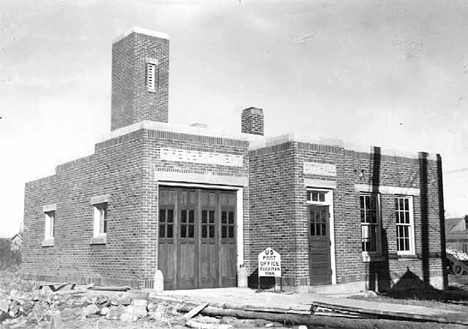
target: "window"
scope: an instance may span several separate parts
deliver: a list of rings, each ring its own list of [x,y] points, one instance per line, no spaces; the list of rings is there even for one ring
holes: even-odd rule
[[[360,207],[361,229],[362,252],[372,254],[380,254],[381,249],[380,246],[380,221],[379,198],[379,194],[360,194]]]
[[[397,248],[397,252],[400,254],[414,254],[414,233],[413,224],[412,201],[412,197],[408,196],[397,196],[395,199],[396,230]]]
[[[98,196],[91,197],[90,202],[93,207],[93,212],[94,216],[93,221],[93,236],[91,239],[90,244],[107,244],[107,240],[108,222],[109,224],[108,215],[108,204],[110,200],[110,195],[100,195]]]
[[[159,237],[162,238],[172,239],[174,234],[174,210],[172,209],[160,209],[159,212]]]
[[[53,211],[46,211],[45,214],[45,240],[47,240],[54,239],[56,231],[56,229],[55,210],[51,210]]]
[[[326,196],[327,192],[325,191],[307,191],[307,201],[318,202],[326,202]]]
[[[106,235],[107,231],[108,223],[108,207],[107,203],[102,203],[98,204],[94,204],[94,236],[101,236]]]
[[[210,238],[211,239],[215,238],[215,211],[213,210],[202,210],[201,234],[201,237],[204,239]]]
[[[189,209],[190,210],[184,209],[182,209],[180,215],[181,213],[180,224],[180,238],[187,239],[193,239],[195,236],[195,210]]]
[[[149,57],[146,61],[146,84],[148,91],[153,92],[155,92],[158,84],[158,61],[154,59],[149,59]]]
[[[235,224],[234,211],[229,211],[223,210],[221,213],[221,237],[222,239],[233,238],[235,237]]]

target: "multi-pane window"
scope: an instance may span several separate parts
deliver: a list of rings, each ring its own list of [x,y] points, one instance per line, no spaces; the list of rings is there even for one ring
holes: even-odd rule
[[[307,191],[307,199],[308,201],[317,202],[325,202],[326,200],[326,198],[325,197],[327,192],[323,191]]]
[[[362,251],[368,253],[376,253],[380,252],[379,243],[380,225],[379,198],[377,194],[360,194],[360,206],[361,228],[361,233]]]
[[[221,238],[234,238],[235,236],[235,224],[234,211],[222,211],[221,214]]]
[[[55,236],[56,230],[56,226],[55,211],[46,211],[45,214],[45,239],[53,239]]]
[[[414,253],[413,242],[413,225],[412,202],[412,198],[408,196],[399,196],[395,198],[396,231],[397,247],[397,251],[400,253]]]
[[[184,209],[179,213],[181,214],[180,221],[180,237],[183,238],[194,238],[195,234],[195,210],[191,209]]]
[[[174,210],[172,209],[160,209],[159,212],[159,237],[162,238],[173,238],[174,232]]]
[[[204,238],[215,238],[215,211],[213,210],[202,210],[201,232],[201,237]]]
[[[309,209],[310,215],[309,213],[310,219],[310,232],[309,232],[311,236],[327,236],[328,234],[327,222],[329,221],[327,219],[328,215],[328,211],[324,209],[317,209],[310,207]]]
[[[99,204],[94,204],[94,236],[105,235],[106,235],[107,231],[108,223],[108,204],[106,203],[101,203]]]

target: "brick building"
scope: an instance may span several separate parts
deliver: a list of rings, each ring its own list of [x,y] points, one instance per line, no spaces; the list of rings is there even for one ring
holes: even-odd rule
[[[442,288],[445,278],[443,262],[445,252],[441,163],[440,156],[423,153],[411,154],[346,144],[341,141],[307,137],[291,134],[270,138],[264,136],[263,110],[254,107],[243,110],[241,119],[242,133],[231,135],[199,126],[179,126],[168,123],[168,96],[169,38],[165,35],[135,27],[114,41],[112,51],[112,97],[111,132],[96,143],[94,154],[57,166],[54,175],[27,183],[25,189],[25,240],[22,272],[26,277],[49,281],[73,280],[101,284],[123,284],[135,287],[151,287],[157,268],[163,272],[165,289],[174,289],[236,286],[238,269],[244,265],[252,282],[256,282],[258,253],[269,246],[281,254],[283,285],[298,289],[387,289],[400,287],[410,278]]]

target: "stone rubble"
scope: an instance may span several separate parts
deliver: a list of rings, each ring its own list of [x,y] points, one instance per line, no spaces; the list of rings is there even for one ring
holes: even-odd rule
[[[153,295],[151,296],[147,293],[136,291],[120,292],[107,295],[94,291],[90,294],[86,287],[73,290],[54,292],[43,290],[25,293],[12,290],[8,292],[0,289],[0,328],[36,328],[63,329],[67,327],[64,323],[91,318],[132,323],[140,320],[162,322],[166,327],[169,322],[173,328],[183,328],[187,324],[177,310],[180,302],[172,300],[159,299]],[[235,319],[220,319],[205,317],[199,315],[196,320],[202,323],[220,325],[220,328],[228,322],[231,324],[236,323]],[[247,320],[238,320],[240,324]]]

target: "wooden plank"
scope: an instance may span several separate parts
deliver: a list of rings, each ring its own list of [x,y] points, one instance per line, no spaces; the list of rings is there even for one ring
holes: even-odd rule
[[[406,320],[420,320],[443,323],[452,323],[468,325],[468,319],[465,318],[461,319],[457,319],[453,317],[447,317],[435,315],[419,314],[408,313],[400,312],[396,312],[380,310],[366,309],[357,307],[340,305],[330,303],[318,302],[312,302],[312,307],[321,307],[330,309],[334,309],[342,311],[354,312],[367,315],[377,315],[381,318],[391,319]]]
[[[183,319],[187,320],[195,316],[200,313],[203,309],[207,307],[209,303],[202,303],[197,306],[189,311],[188,313],[183,316]]]

